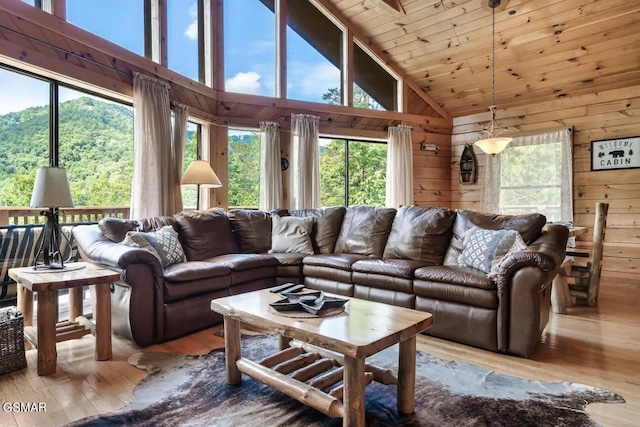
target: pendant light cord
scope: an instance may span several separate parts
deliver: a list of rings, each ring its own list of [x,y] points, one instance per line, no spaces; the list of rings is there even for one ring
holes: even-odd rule
[[[495,110],[496,106],[495,95],[495,6],[492,10],[492,107],[493,105],[492,112],[492,120],[495,121]]]

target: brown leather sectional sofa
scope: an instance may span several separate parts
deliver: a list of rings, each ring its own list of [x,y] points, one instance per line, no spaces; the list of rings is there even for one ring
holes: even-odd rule
[[[568,230],[560,225],[546,225],[543,215],[501,216],[465,210],[455,211],[443,208],[405,207],[398,210],[371,206],[353,206],[276,212],[281,216],[314,217],[311,239],[314,254],[286,253],[267,253],[271,247],[271,212],[249,210],[213,210],[182,213],[175,216],[137,220],[104,219],[97,225],[77,226],[74,232],[82,258],[121,272],[122,279],[112,287],[112,325],[115,332],[128,337],[141,347],[168,340],[218,323],[222,318],[210,310],[210,299],[263,288],[286,282],[300,282],[311,288],[428,311],[434,314],[434,324],[428,334],[490,350],[527,357],[531,355],[547,322],[550,304],[550,283],[565,255]],[[518,231],[527,245],[524,251],[515,252],[502,263],[495,276],[490,277],[482,271],[457,265],[465,232],[473,227],[492,230],[509,229]],[[156,230],[170,224],[177,232],[187,260],[164,268],[150,251],[121,244],[127,232]]]

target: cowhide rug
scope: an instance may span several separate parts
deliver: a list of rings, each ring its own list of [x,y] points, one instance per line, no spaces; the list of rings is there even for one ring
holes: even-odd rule
[[[504,375],[466,363],[446,361],[419,351],[417,355],[416,412],[412,417],[399,417],[396,407],[396,386],[373,383],[366,388],[366,422],[373,426],[597,426],[583,409],[590,402],[625,402],[622,397],[612,392],[580,384],[565,382],[541,382]],[[289,427],[342,426],[341,419],[331,419],[313,409],[308,408],[279,392],[275,391],[244,375],[241,386],[230,386],[225,383],[224,349],[217,349],[204,356],[186,356],[161,353],[135,353],[128,362],[150,373],[134,390],[135,401],[117,412],[84,419],[71,424],[77,426],[129,425],[134,426],[284,426]],[[243,337],[243,357],[258,360],[277,351],[277,339],[273,336],[258,335],[251,337]],[[393,347],[373,357],[370,362],[395,369],[397,362],[397,348]]]

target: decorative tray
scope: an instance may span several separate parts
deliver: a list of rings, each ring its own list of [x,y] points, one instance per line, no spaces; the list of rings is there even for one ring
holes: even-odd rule
[[[305,293],[286,292],[286,288],[278,294],[285,297],[269,305],[278,311],[305,311],[313,314],[317,314],[324,310],[343,306],[349,300],[343,298],[328,296],[321,291],[303,292]]]

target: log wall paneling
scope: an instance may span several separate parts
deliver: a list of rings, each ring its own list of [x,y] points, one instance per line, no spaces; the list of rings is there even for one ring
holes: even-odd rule
[[[577,247],[590,247],[593,231],[595,204],[600,201],[610,203],[605,240],[602,276],[617,280],[626,284],[640,285],[640,231],[638,215],[640,211],[640,169],[601,171],[590,171],[590,142],[594,140],[640,136],[640,123],[637,119],[640,102],[640,84],[625,88],[570,97],[498,111],[501,123],[518,129],[522,135],[568,127],[574,127],[573,156],[573,179],[574,223],[589,227],[588,234],[578,237]],[[465,143],[474,143],[480,123],[488,119],[488,114],[477,114],[455,118],[452,138],[451,177],[452,208],[482,210],[481,191],[484,174],[485,155],[476,149],[478,164],[478,182],[474,185],[460,185],[457,179],[459,157]]]

